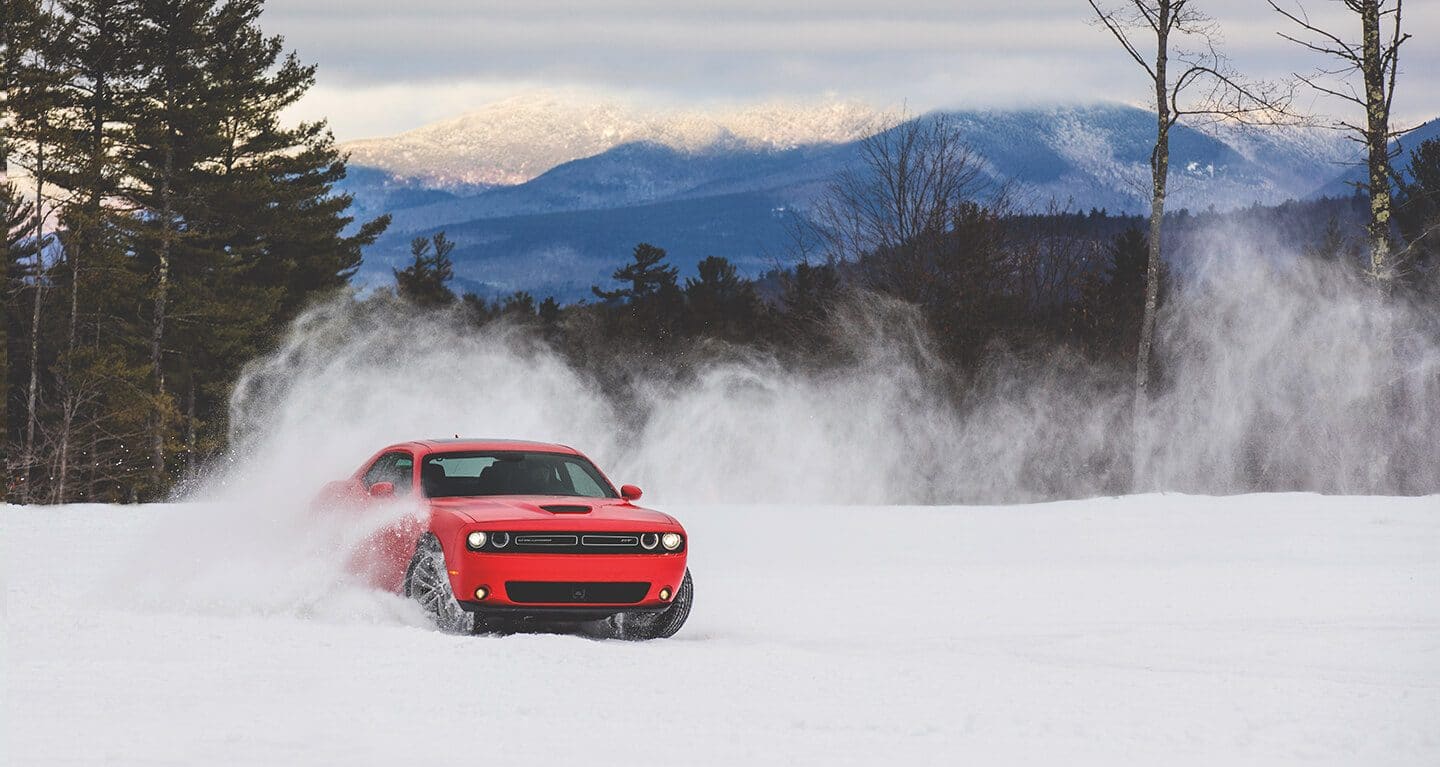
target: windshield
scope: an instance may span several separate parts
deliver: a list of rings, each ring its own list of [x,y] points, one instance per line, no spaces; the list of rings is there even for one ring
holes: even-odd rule
[[[606,498],[618,497],[614,489],[592,463],[582,456],[557,453],[500,451],[470,451],[430,454],[422,464],[422,486],[427,497],[454,497],[508,495],[565,496]]]

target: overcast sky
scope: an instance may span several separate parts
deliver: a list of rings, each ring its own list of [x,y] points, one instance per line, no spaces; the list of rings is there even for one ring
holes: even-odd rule
[[[1097,100],[1144,101],[1144,76],[1101,28],[1094,27],[1086,0],[843,0],[821,3],[798,0],[660,0],[269,0],[262,25],[319,68],[318,85],[295,111],[302,117],[326,116],[340,140],[397,132],[469,110],[496,98],[538,88],[577,88],[662,105],[686,106],[836,96],[918,111],[940,106],[1000,106]],[[1225,50],[1237,68],[1250,76],[1277,78],[1327,63],[1275,36],[1287,24],[1261,0],[1194,0],[1221,24]],[[1440,113],[1440,0],[1410,0],[1404,25],[1415,38],[1405,45],[1395,111],[1404,120],[1426,119]],[[1303,0],[1313,18],[1349,23],[1336,0]]]

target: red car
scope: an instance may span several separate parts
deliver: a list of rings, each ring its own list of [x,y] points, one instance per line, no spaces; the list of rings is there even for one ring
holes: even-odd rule
[[[328,484],[321,500],[332,505],[379,504],[410,498],[425,512],[412,521],[389,527],[373,538],[358,562],[377,584],[416,599],[443,630],[470,633],[540,622],[581,624],[592,633],[619,638],[647,639],[673,636],[685,622],[691,609],[693,586],[687,567],[688,540],[684,528],[670,515],[636,506],[642,491],[630,484],[617,490],[591,461],[573,448],[555,444],[488,439],[418,440],[394,445],[377,453],[348,479]]]

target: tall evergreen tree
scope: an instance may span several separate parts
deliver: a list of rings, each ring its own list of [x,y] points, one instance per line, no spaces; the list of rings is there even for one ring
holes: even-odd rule
[[[686,278],[685,294],[690,332],[733,341],[740,341],[754,336],[757,320],[763,309],[752,283],[740,277],[735,266],[723,257],[709,256],[697,263],[698,278]]]
[[[58,424],[53,427],[52,495],[57,499],[85,496],[93,476],[76,477],[75,463],[114,467],[128,463],[122,453],[136,435],[118,432],[106,423],[106,413],[117,406],[115,397],[128,389],[115,388],[114,370],[136,368],[132,349],[100,344],[100,339],[132,337],[136,325],[123,320],[139,288],[123,242],[124,212],[114,205],[121,193],[126,127],[134,123],[134,93],[142,75],[135,33],[139,8],[136,0],[66,0],[59,5],[70,29],[67,43],[58,56],[67,75],[61,85],[63,129],[52,160],[53,180],[67,192],[58,217],[62,244],[52,276],[63,305],[55,318],[64,331],[58,335],[52,402]],[[114,452],[102,459],[99,452],[108,448]],[[72,494],[75,485],[86,488]]]
[[[1440,139],[1428,139],[1411,152],[1407,173],[1399,185],[1399,201],[1395,215],[1397,226],[1406,246],[1400,251],[1398,266],[1411,282],[1422,281],[1428,277],[1433,283],[1437,268],[1440,264]]]
[[[372,243],[388,225],[389,215],[360,224],[349,234],[354,218],[344,215],[352,197],[334,192],[334,186],[346,176],[345,164],[324,121],[306,122],[291,128],[281,125],[280,112],[297,102],[314,83],[316,66],[302,64],[294,52],[286,53],[282,37],[265,35],[259,26],[262,0],[231,0],[216,12],[212,34],[214,98],[218,106],[223,146],[216,168],[225,189],[214,205],[218,216],[229,215],[243,225],[251,241],[243,240],[242,228],[231,222],[228,244],[232,252],[244,253],[250,261],[248,277],[263,287],[278,290],[278,324],[290,320],[314,293],[336,290],[346,285],[361,261],[361,248]]]
[[[18,167],[28,173],[33,211],[33,249],[28,281],[29,319],[23,331],[26,340],[25,371],[17,385],[23,388],[24,426],[18,440],[19,502],[30,501],[33,475],[38,463],[40,431],[42,336],[45,302],[49,288],[44,260],[49,236],[43,229],[54,211],[57,191],[52,184],[52,157],[62,134],[63,104],[60,84],[68,74],[58,54],[68,46],[68,29],[63,18],[28,0],[6,5],[4,31],[5,53],[3,135],[1,139],[7,176]]]
[[[591,286],[594,295],[619,309],[619,321],[616,330],[623,337],[651,346],[664,345],[675,337],[683,304],[683,296],[678,283],[678,269],[666,263],[667,251],[648,243],[639,243],[632,252],[632,260],[615,271],[611,277],[622,283],[622,287],[612,290],[603,290],[598,286]]]
[[[35,241],[33,237],[36,227],[32,204],[21,197],[14,184],[0,181],[0,227],[5,253],[5,292],[3,362],[3,377],[5,392],[0,408],[0,416],[4,416],[4,433],[5,497],[10,500],[10,490],[17,485],[25,468],[19,461],[20,456],[15,450],[23,437],[19,419],[12,419],[10,414],[25,412],[23,378],[11,374],[30,370],[27,336],[22,329],[29,315],[24,298],[27,281],[32,275],[35,261]],[[17,364],[23,360],[27,363],[25,368],[11,367],[12,360]]]
[[[1092,351],[1098,353],[1119,353],[1129,360],[1137,347],[1143,319],[1147,277],[1149,244],[1145,232],[1133,225],[1116,236],[1109,247],[1108,258],[1103,269],[1082,279],[1076,310],[1080,334]],[[1164,274],[1162,270],[1161,293],[1163,299]]]
[[[456,245],[446,237],[445,232],[438,232],[430,238],[416,237],[411,241],[412,264],[403,270],[392,270],[396,281],[397,292],[400,297],[421,306],[430,307],[449,305],[455,301],[455,295],[447,285],[453,276],[453,265],[449,256]]]
[[[151,313],[149,339],[149,358],[155,402],[148,442],[151,464],[152,494],[167,486],[167,442],[178,416],[175,401],[167,386],[167,334],[176,260],[196,257],[195,251],[206,246],[184,219],[185,210],[201,202],[202,163],[218,156],[220,110],[212,100],[213,86],[206,69],[215,11],[215,0],[140,0],[136,46],[147,54],[143,63],[149,75],[137,90],[136,122],[132,125],[132,142],[125,171],[130,180],[129,197],[140,214],[134,217],[133,245],[138,264],[149,277]]]

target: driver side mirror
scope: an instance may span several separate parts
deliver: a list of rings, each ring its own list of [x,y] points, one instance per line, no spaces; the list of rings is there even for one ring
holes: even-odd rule
[[[642,490],[638,486],[631,484],[626,484],[621,487],[620,492],[623,499],[630,501],[638,500],[642,495]]]
[[[394,497],[395,493],[395,487],[392,482],[384,481],[380,481],[370,486],[368,492],[371,497],[382,498]]]

